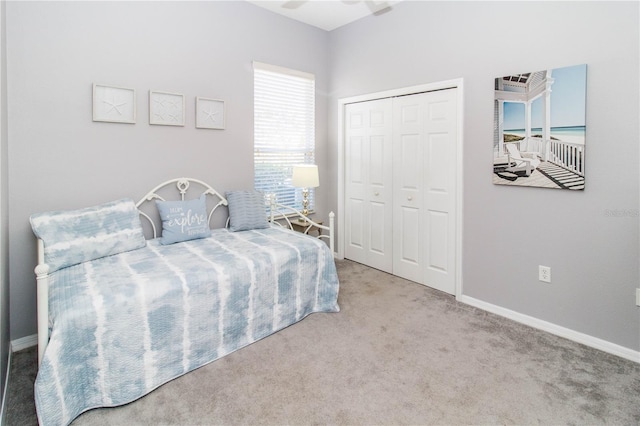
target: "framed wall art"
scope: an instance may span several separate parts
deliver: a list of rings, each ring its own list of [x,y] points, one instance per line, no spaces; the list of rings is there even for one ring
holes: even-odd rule
[[[149,123],[153,125],[180,126],[185,126],[185,106],[184,95],[180,94],[158,91],[149,91]]]
[[[103,85],[93,83],[93,121],[121,123],[130,123],[132,124],[136,122],[136,94],[134,89]]]
[[[583,190],[585,186],[586,93],[586,64],[504,76],[495,79],[494,100],[493,184],[538,187],[575,190]]]
[[[225,129],[225,102],[221,100],[198,97],[196,99],[196,128],[207,129]]]

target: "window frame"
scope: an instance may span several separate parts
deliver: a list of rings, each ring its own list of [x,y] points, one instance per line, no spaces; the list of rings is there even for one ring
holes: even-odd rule
[[[294,187],[291,183],[293,166],[297,164],[315,164],[315,108],[316,99],[314,74],[260,62],[253,61],[254,78],[254,187],[267,195],[276,194],[276,202],[300,211],[302,204],[302,188]],[[313,212],[315,208],[315,188],[309,188],[309,210]]]

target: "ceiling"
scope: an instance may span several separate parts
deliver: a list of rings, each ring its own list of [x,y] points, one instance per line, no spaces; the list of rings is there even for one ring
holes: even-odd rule
[[[250,3],[307,24],[329,31],[370,15],[378,15],[389,12],[394,4],[402,0],[387,1],[379,0],[283,0],[279,1],[261,0],[246,0]]]

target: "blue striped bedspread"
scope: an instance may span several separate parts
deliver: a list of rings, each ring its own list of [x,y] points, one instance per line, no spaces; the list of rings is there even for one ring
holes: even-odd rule
[[[211,237],[166,246],[160,245],[158,240],[150,240],[146,247],[64,268],[51,274],[49,298],[51,336],[35,382],[35,395],[38,418],[41,425],[66,425],[83,412],[92,408],[116,406],[131,402],[171,380],[284,328],[315,312],[337,312],[339,283],[332,254],[324,242],[292,231],[272,227],[267,229],[233,232],[224,229],[214,230]]]

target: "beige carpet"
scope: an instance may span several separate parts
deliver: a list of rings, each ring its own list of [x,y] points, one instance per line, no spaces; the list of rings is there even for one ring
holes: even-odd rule
[[[640,365],[513,322],[456,302],[453,297],[349,261],[338,261],[341,312],[336,314],[313,314],[301,322],[171,382],[135,402],[122,407],[94,410],[81,415],[72,425],[245,424],[293,425],[322,424],[381,425],[412,424],[606,424],[636,425],[640,423]],[[18,411],[9,407],[7,424],[34,424],[32,394],[13,385],[15,381],[28,381],[34,367],[11,372],[10,397]]]

